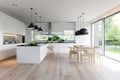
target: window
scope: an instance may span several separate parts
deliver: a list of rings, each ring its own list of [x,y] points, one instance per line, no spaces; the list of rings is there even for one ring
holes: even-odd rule
[[[48,40],[48,37],[51,37],[47,35],[36,35],[35,38],[35,40],[39,41],[40,40]]]
[[[99,46],[100,47],[100,51],[102,55],[102,53],[104,48],[103,49],[104,44],[103,39],[104,35],[103,31],[104,25],[103,24],[103,20],[101,20],[92,24],[92,46]]]
[[[60,32],[57,32],[57,36],[62,40],[67,41],[74,41],[75,37],[74,39],[74,30],[64,30],[64,34],[60,34]],[[49,37],[53,37],[55,35],[35,35],[35,40],[38,41],[47,41]]]
[[[120,13],[118,13],[116,14],[111,16],[105,19],[105,55],[109,57],[120,61]]]
[[[35,40],[40,41],[44,41],[48,40],[48,37],[53,37],[55,35],[36,35],[35,38]],[[74,40],[74,36],[68,35],[56,35],[60,37],[60,39],[65,40],[71,40],[69,41],[73,40],[72,41]]]
[[[106,56],[116,60],[120,61],[120,13],[116,13],[116,14],[110,16],[99,21],[92,24],[92,45],[93,45],[97,46],[95,45],[102,47],[102,51],[104,54]]]

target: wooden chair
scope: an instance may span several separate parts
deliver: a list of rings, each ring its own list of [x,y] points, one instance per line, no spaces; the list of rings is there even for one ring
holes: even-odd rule
[[[50,52],[50,54],[54,55],[54,47],[53,46],[49,46],[47,47]]]
[[[69,59],[71,60],[72,55],[76,55],[77,59],[77,62],[79,62],[79,52],[78,48],[77,48],[73,46],[74,47],[68,47],[70,48],[69,55]]]
[[[94,60],[100,61],[101,64],[101,52],[100,47],[96,46],[94,46],[95,50],[95,57],[96,59]]]
[[[90,63],[92,63],[90,64],[94,63],[95,58],[94,57],[94,49],[92,48],[83,48],[85,47],[81,48],[80,53],[80,58],[82,63],[85,59],[86,60]]]

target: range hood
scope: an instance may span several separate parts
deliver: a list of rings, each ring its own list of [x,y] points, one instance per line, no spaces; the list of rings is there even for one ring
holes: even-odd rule
[[[51,35],[51,22],[49,22],[48,25],[48,35]]]

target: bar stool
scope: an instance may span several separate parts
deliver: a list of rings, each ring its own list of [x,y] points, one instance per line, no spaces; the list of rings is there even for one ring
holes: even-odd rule
[[[53,46],[49,46],[47,47],[51,55],[54,55],[54,47]]]

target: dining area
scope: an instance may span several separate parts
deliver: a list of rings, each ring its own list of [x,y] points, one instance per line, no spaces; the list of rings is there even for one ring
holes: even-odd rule
[[[72,45],[74,46],[70,46],[69,49],[69,59],[71,62],[74,58],[76,61],[76,62],[81,63],[85,63],[94,64],[98,62],[102,63],[101,62],[101,52],[100,47],[96,46],[92,46],[80,45]]]

